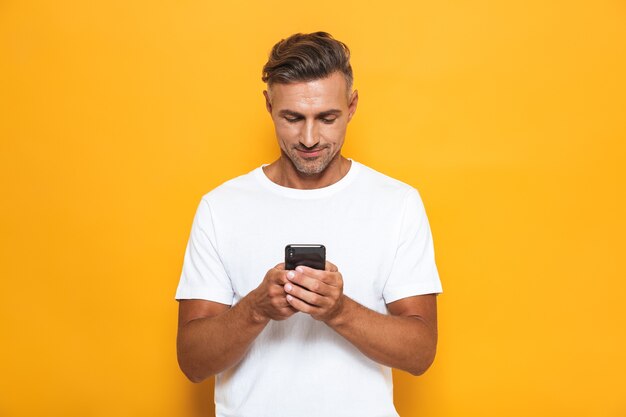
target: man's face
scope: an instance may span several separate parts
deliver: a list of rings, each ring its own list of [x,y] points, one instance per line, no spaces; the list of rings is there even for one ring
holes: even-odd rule
[[[336,72],[327,78],[291,84],[274,84],[264,93],[268,110],[272,116],[279,145],[283,154],[291,161],[298,172],[305,175],[315,175],[323,172],[332,160],[339,155],[345,138],[347,125],[356,110],[358,95],[356,91],[348,95],[346,82],[342,73]]]

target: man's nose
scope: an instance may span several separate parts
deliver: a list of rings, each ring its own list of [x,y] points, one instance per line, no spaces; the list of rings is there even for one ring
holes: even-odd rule
[[[301,144],[308,148],[314,147],[319,141],[319,137],[318,130],[314,122],[307,121],[304,126],[304,131],[300,140]]]

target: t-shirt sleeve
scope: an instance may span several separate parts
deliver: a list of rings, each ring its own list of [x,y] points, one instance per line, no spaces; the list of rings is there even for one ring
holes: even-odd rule
[[[186,249],[181,276],[175,297],[177,300],[184,299],[203,299],[229,305],[232,305],[234,294],[230,279],[220,259],[210,206],[204,197],[199,205],[194,218],[188,243]]]
[[[417,295],[437,293],[442,293],[442,288],[435,262],[432,236],[424,207],[418,191],[412,188],[407,194],[405,198],[397,249],[392,267],[383,291],[383,297],[386,304],[404,298]]]

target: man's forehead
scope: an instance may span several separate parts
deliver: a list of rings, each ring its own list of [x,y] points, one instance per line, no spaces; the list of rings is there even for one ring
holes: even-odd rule
[[[288,106],[294,106],[311,107],[323,106],[330,103],[336,103],[347,104],[347,99],[345,79],[339,74],[335,74],[326,78],[308,81],[285,84],[275,83],[268,88],[268,94],[274,105],[279,105],[282,103]]]

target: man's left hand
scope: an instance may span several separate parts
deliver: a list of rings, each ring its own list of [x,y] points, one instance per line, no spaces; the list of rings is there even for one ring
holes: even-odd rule
[[[319,270],[303,266],[298,266],[295,271],[288,272],[287,277],[290,281],[284,285],[285,290],[287,293],[287,300],[291,306],[300,311],[311,315],[314,319],[322,321],[328,321],[336,317],[340,314],[343,307],[343,281],[341,273],[338,272],[338,268],[330,262],[326,262],[325,270]]]

